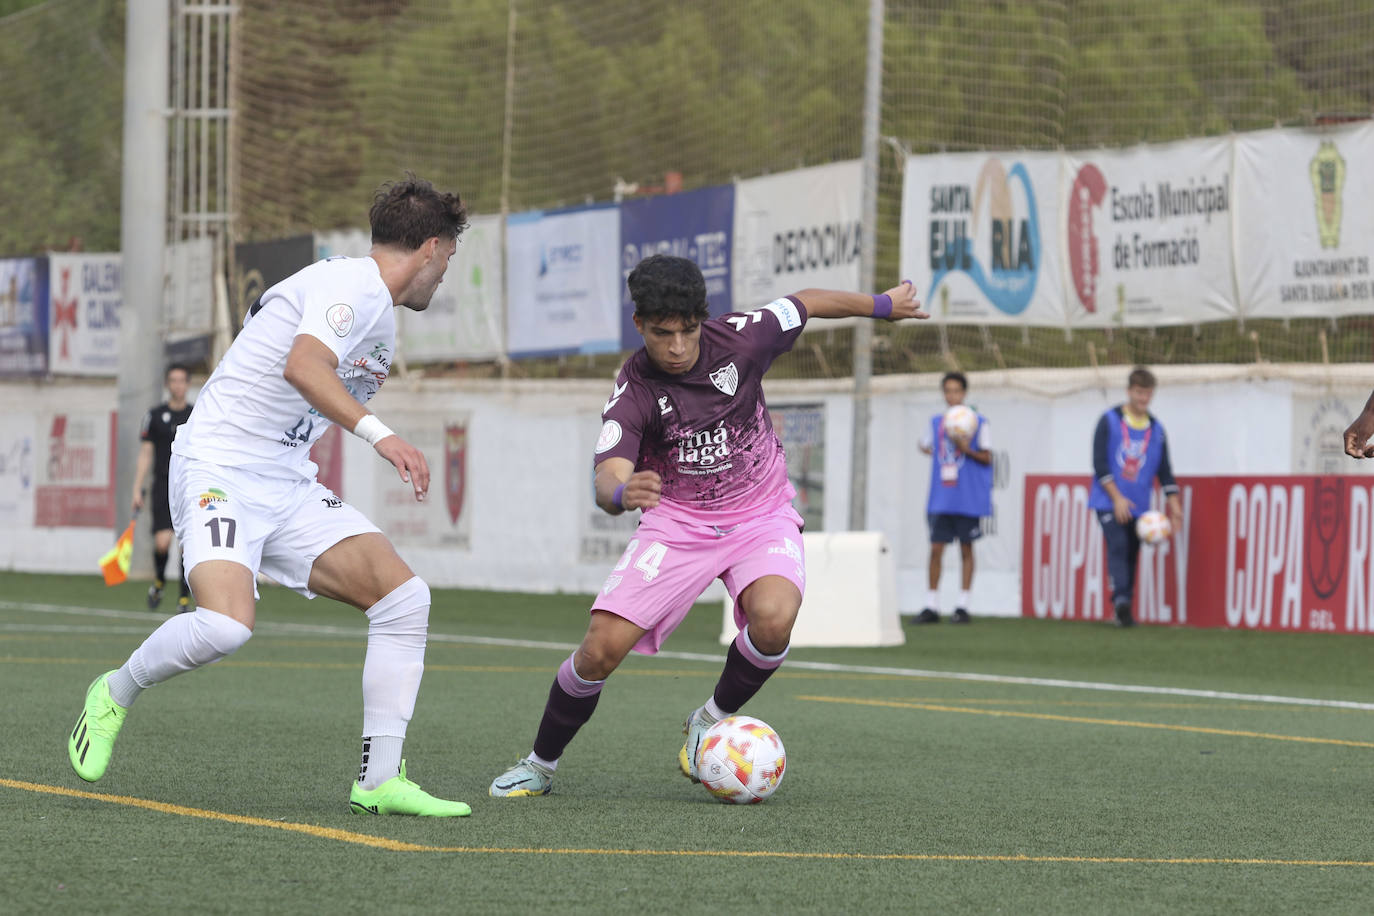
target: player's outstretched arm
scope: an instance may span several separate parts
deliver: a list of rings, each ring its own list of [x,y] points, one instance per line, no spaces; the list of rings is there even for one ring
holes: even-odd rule
[[[1374,458],[1374,446],[1369,443],[1374,434],[1374,393],[1372,393],[1360,414],[1344,432],[1344,452],[1354,458]]]
[[[793,295],[805,306],[809,318],[868,317],[895,321],[909,318],[924,319],[931,317],[920,306],[914,286],[909,280],[904,282],[878,296],[852,292],[814,289],[801,290]]]
[[[655,471],[635,471],[633,463],[626,458],[613,457],[603,461],[596,466],[595,483],[596,502],[607,514],[618,515],[627,510],[636,508],[647,509],[657,507],[661,492],[661,479]]]
[[[417,500],[423,500],[429,487],[430,473],[423,453],[393,433],[351,395],[336,374],[338,360],[334,353],[321,341],[309,334],[296,335],[286,361],[283,376],[305,399],[321,415],[363,438],[376,449],[378,453],[396,468],[401,479],[414,487]]]

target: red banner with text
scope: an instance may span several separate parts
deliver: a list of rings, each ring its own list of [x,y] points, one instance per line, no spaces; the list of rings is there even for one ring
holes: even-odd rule
[[[1368,477],[1286,476],[1180,477],[1184,524],[1171,538],[1156,546],[1142,545],[1136,581],[1135,616],[1140,623],[1261,630],[1352,633],[1374,633],[1374,487]],[[1111,618],[1111,591],[1106,570],[1105,547],[1098,520],[1087,504],[1092,479],[1085,475],[1027,475],[1024,499],[1022,562],[1022,616],[1044,619],[1103,620]]]

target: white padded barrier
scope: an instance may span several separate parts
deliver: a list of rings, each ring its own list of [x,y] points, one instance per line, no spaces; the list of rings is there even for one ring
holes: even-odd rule
[[[898,613],[894,557],[882,532],[862,532],[811,533],[803,534],[807,585],[797,621],[790,636],[793,647],[861,647],[902,645],[905,639]],[[733,619],[734,603],[727,594],[724,600],[723,628],[720,640],[722,645],[730,643],[738,632]]]

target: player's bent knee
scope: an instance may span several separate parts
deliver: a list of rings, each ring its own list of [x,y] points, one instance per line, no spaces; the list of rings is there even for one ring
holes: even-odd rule
[[[232,617],[207,608],[197,608],[192,617],[192,641],[200,650],[197,654],[206,656],[204,660],[209,661],[231,655],[248,642],[252,635],[252,629]]]
[[[432,595],[428,586],[419,576],[412,576],[366,610],[372,632],[383,631],[393,633],[403,633],[423,637],[427,632]]]
[[[588,645],[584,643],[575,654],[573,660],[574,670],[578,677],[588,681],[604,681],[617,667],[622,658],[598,645]]]

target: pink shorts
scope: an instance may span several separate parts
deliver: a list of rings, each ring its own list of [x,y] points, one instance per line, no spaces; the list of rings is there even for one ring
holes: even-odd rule
[[[776,575],[788,579],[804,594],[805,578],[803,542],[800,532],[801,519],[789,503],[770,514],[724,529],[661,518],[659,511],[646,514],[591,607],[615,613],[647,631],[632,649],[643,654],[655,654],[668,636],[676,629],[712,580],[721,578],[735,603],[735,621],[741,629],[747,623],[737,597],[745,588],[763,576]]]

